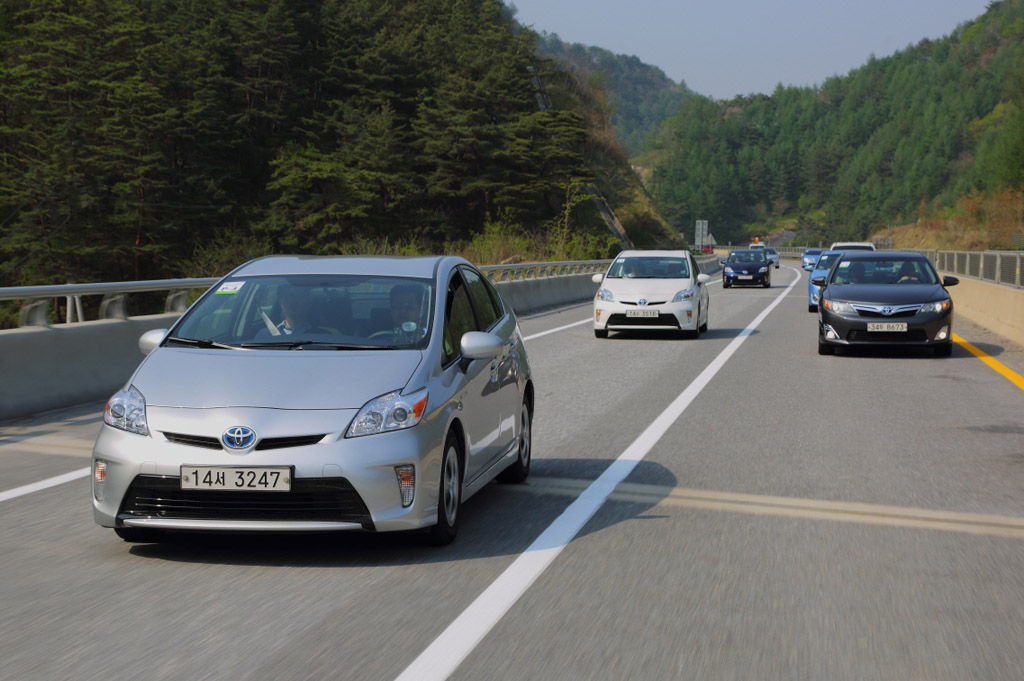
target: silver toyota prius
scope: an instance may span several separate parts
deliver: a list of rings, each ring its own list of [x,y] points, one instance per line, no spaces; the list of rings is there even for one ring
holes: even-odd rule
[[[516,315],[472,264],[458,257],[330,257],[274,256],[253,260],[230,273],[198,299],[170,330],[147,331],[138,343],[146,357],[122,389],[110,398],[92,457],[94,517],[127,541],[159,541],[168,531],[257,532],[376,531],[421,530],[432,543],[449,543],[457,533],[462,502],[495,478],[519,483],[529,475],[534,392],[530,368]]]

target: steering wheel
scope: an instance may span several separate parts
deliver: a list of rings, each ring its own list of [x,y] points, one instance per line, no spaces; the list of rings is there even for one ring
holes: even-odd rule
[[[381,330],[383,331],[378,331],[371,334],[367,337],[369,341],[370,340],[386,336],[393,337],[394,333],[388,330]]]

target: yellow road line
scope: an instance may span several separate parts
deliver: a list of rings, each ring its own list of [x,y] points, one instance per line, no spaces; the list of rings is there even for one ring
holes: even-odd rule
[[[970,343],[957,335],[953,333],[953,340],[962,346],[998,373],[1002,375],[1019,388],[1024,390],[1024,377],[1010,369]]]
[[[667,506],[736,512],[757,515],[768,515],[909,528],[947,531],[971,534],[1024,539],[1024,518],[969,513],[937,511],[918,508],[732,493],[628,483],[621,483],[608,499],[649,504],[653,507]],[[590,482],[586,480],[557,478],[531,478],[525,486],[512,488],[544,494],[562,494],[576,497]]]

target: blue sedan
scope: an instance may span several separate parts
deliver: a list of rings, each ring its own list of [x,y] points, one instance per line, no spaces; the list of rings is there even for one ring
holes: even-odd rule
[[[832,264],[836,258],[843,253],[840,251],[826,251],[820,254],[816,261],[812,266],[808,280],[808,312],[812,313],[817,312],[820,293],[820,288],[811,282],[816,277],[827,275]]]

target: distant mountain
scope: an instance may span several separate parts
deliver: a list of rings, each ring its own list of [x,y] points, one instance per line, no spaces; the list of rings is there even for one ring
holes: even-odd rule
[[[643,63],[636,56],[618,55],[599,47],[564,43],[557,34],[541,33],[538,44],[538,52],[570,68],[587,80],[598,79],[608,95],[612,113],[611,121],[624,148],[631,155],[644,149],[650,137],[664,120],[676,114],[681,102],[692,93],[684,83],[675,83],[658,67]]]

